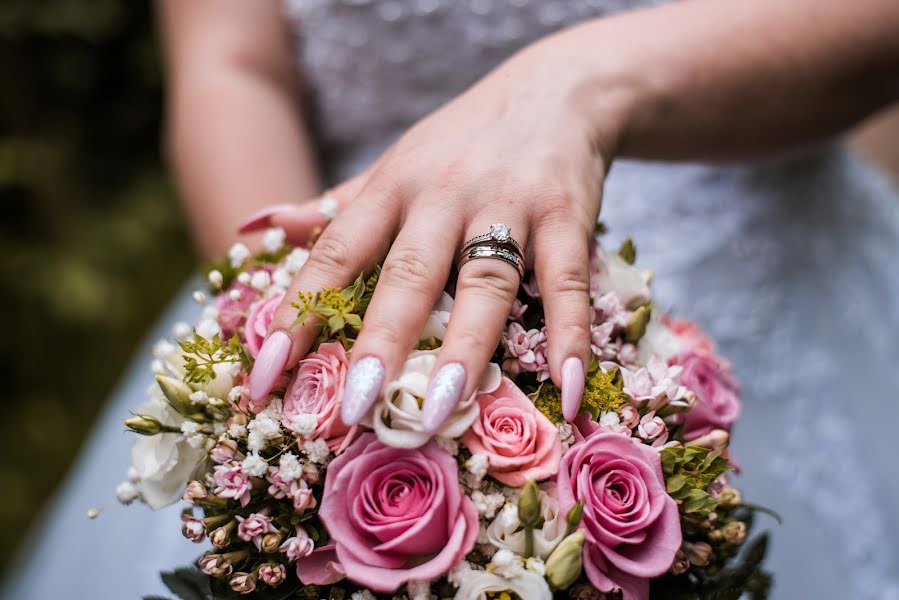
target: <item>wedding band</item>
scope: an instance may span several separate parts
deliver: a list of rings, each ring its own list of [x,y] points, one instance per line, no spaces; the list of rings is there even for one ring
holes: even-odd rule
[[[520,278],[523,278],[525,270],[524,261],[521,254],[508,248],[488,243],[484,243],[477,245],[471,245],[462,252],[458,261],[458,270],[471,260],[483,258],[491,258],[503,260],[516,268]]]
[[[463,246],[462,252],[467,251],[473,246],[485,243],[502,246],[507,245],[512,246],[519,255],[523,256],[523,251],[519,244],[511,235],[511,228],[503,223],[497,223],[491,225],[489,233],[478,235],[468,240]]]

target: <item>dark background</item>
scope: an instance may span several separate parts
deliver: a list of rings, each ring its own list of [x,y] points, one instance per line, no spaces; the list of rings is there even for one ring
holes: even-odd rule
[[[158,133],[161,116],[162,71],[154,38],[151,5],[123,0],[2,0],[0,7],[0,279],[0,316],[2,327],[0,450],[0,571],[7,562],[28,525],[37,516],[74,457],[130,355],[152,321],[189,274],[196,262],[162,158]],[[899,174],[899,116],[895,112],[855,136],[857,147]]]
[[[162,74],[152,30],[151,4],[116,0],[3,0],[0,4],[0,284],[0,317],[2,324],[0,461],[0,569],[6,564],[28,522],[36,516],[69,465],[127,360],[148,326],[193,268],[195,260],[171,185],[165,175],[158,138]]]

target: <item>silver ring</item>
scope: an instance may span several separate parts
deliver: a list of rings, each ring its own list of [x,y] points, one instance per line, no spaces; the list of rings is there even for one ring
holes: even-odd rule
[[[523,251],[519,244],[512,236],[510,227],[502,223],[491,224],[489,233],[478,235],[468,240],[463,246],[463,253],[473,246],[488,243],[495,246],[512,246],[517,253],[523,257]]]
[[[510,264],[516,268],[520,278],[524,277],[525,270],[523,257],[520,253],[509,248],[487,243],[470,245],[461,253],[457,266],[460,270],[465,264],[474,259],[489,258],[500,259]]]

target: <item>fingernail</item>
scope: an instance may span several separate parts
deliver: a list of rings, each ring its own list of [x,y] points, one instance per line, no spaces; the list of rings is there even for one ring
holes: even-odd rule
[[[266,227],[270,225],[272,217],[282,212],[290,210],[296,209],[298,205],[288,204],[276,204],[264,208],[250,215],[238,228],[238,233],[243,234],[252,232]]]
[[[355,364],[348,374],[342,400],[341,411],[341,419],[344,424],[351,426],[359,423],[377,399],[383,382],[384,374],[384,366],[378,358],[371,356],[362,359]]]
[[[567,421],[571,421],[577,416],[581,403],[584,391],[585,383],[585,376],[583,364],[581,360],[575,357],[569,357],[564,362],[562,366],[562,379],[561,400],[563,416]]]
[[[424,431],[432,433],[439,429],[459,401],[466,383],[466,370],[460,363],[448,363],[440,368],[432,379],[428,388],[422,409],[421,421]]]
[[[267,396],[283,371],[289,356],[291,345],[291,338],[284,331],[276,331],[265,340],[256,358],[249,380],[249,393],[251,401],[258,402]]]

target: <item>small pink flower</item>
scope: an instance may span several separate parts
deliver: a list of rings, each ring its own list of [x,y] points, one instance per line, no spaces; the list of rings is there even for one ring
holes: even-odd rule
[[[289,538],[283,542],[279,548],[280,552],[284,553],[290,562],[294,562],[311,554],[314,549],[314,543],[304,528],[297,528],[296,536]]]
[[[699,437],[709,433],[716,428],[729,432],[740,411],[739,384],[714,358],[704,357],[697,354],[690,354],[676,358],[676,362],[683,368],[679,378],[681,383],[696,394],[696,404],[685,416],[685,436],[687,440]]]
[[[227,577],[233,572],[233,565],[223,556],[219,554],[207,554],[198,561],[198,565],[202,572],[213,577]]]
[[[271,517],[260,513],[252,513],[247,517],[235,516],[239,523],[237,530],[238,537],[247,542],[251,541],[261,550],[262,537],[268,533],[274,533],[278,530],[273,526]]]
[[[345,425],[340,418],[340,403],[343,393],[348,366],[348,359],[343,345],[337,342],[329,342],[320,345],[316,351],[300,361],[295,375],[288,385],[285,393],[282,420],[283,426],[291,430],[294,418],[298,415],[311,414],[317,417],[317,425],[312,434],[303,436],[307,439],[324,438],[328,443],[330,448],[336,451],[346,446],[352,439],[355,429]]]
[[[499,387],[492,392],[479,394],[477,398],[481,414],[461,440],[473,454],[485,454],[488,460],[488,474],[508,486],[520,487],[529,480],[537,481],[549,478],[557,472],[562,450],[557,427],[535,408],[533,403],[509,378],[504,378]]]
[[[517,321],[521,319],[526,311],[529,305],[522,303],[517,297],[513,302],[512,308],[509,315],[508,320]]]
[[[305,480],[299,480],[291,483],[289,496],[293,499],[293,504],[295,511],[302,513],[306,510],[317,507],[317,502],[310,487],[308,485]]]
[[[273,320],[274,314],[284,297],[283,292],[258,301],[254,303],[250,306],[244,330],[247,350],[255,357],[258,354],[266,335],[269,326]]]
[[[208,493],[205,487],[198,481],[189,481],[183,497],[183,501],[193,504],[197,503],[199,501],[204,500],[208,497]]]
[[[470,499],[461,492],[456,460],[432,441],[416,449],[393,448],[380,443],[373,433],[364,433],[329,464],[319,515],[336,546],[336,554],[345,571],[351,573],[354,581],[376,592],[393,592],[409,580],[432,580],[443,575],[473,548],[479,529],[478,513]],[[306,581],[299,569],[311,557],[297,562],[300,579]]]
[[[238,572],[233,574],[229,580],[229,585],[233,591],[237,592],[243,595],[253,593],[256,589],[256,578],[253,574],[244,572]]]
[[[531,274],[529,277],[522,282],[521,286],[528,295],[532,298],[539,299],[540,297],[540,293],[538,283],[535,275]]]
[[[626,326],[631,314],[621,301],[617,293],[613,292],[609,292],[595,296],[593,303],[594,315],[593,320],[595,324],[603,324],[608,323],[612,325],[614,329],[622,329]]]
[[[593,353],[598,356],[603,357],[605,348],[611,343],[611,337],[615,327],[612,322],[606,322],[599,325],[591,325],[591,349]]]
[[[214,493],[224,498],[231,498],[239,501],[242,506],[246,506],[249,502],[251,495],[251,482],[249,476],[243,471],[241,462],[230,461],[225,464],[214,467],[214,473],[213,477],[216,487]]]
[[[243,457],[238,450],[235,440],[227,439],[225,440],[220,440],[215,446],[210,453],[210,458],[215,462],[219,464],[223,464],[233,460],[242,460]]]
[[[204,522],[200,519],[196,518],[189,514],[183,512],[182,517],[182,534],[188,539],[195,543],[202,543],[206,537],[206,530]]]
[[[214,298],[213,305],[217,310],[219,315],[218,319],[222,332],[223,339],[228,339],[243,328],[249,306],[258,298],[258,291],[235,280],[229,288]]]
[[[276,587],[282,583],[286,576],[286,570],[283,564],[269,563],[259,566],[259,578],[262,582],[271,587]]]
[[[318,467],[314,464],[310,462],[305,462],[303,465],[303,479],[311,485],[318,483],[320,479],[320,471]]]
[[[630,429],[634,428],[640,421],[640,415],[636,407],[630,404],[623,405],[620,410],[621,423],[626,427]]]
[[[642,417],[639,422],[638,433],[641,438],[648,441],[654,440],[652,446],[655,447],[662,445],[667,441],[668,435],[667,427],[664,421],[659,417],[655,416],[655,412],[651,411]]]
[[[290,492],[290,484],[286,482],[281,478],[279,469],[276,467],[270,467],[266,475],[266,479],[270,484],[267,491],[270,496],[275,499],[284,499]]]

